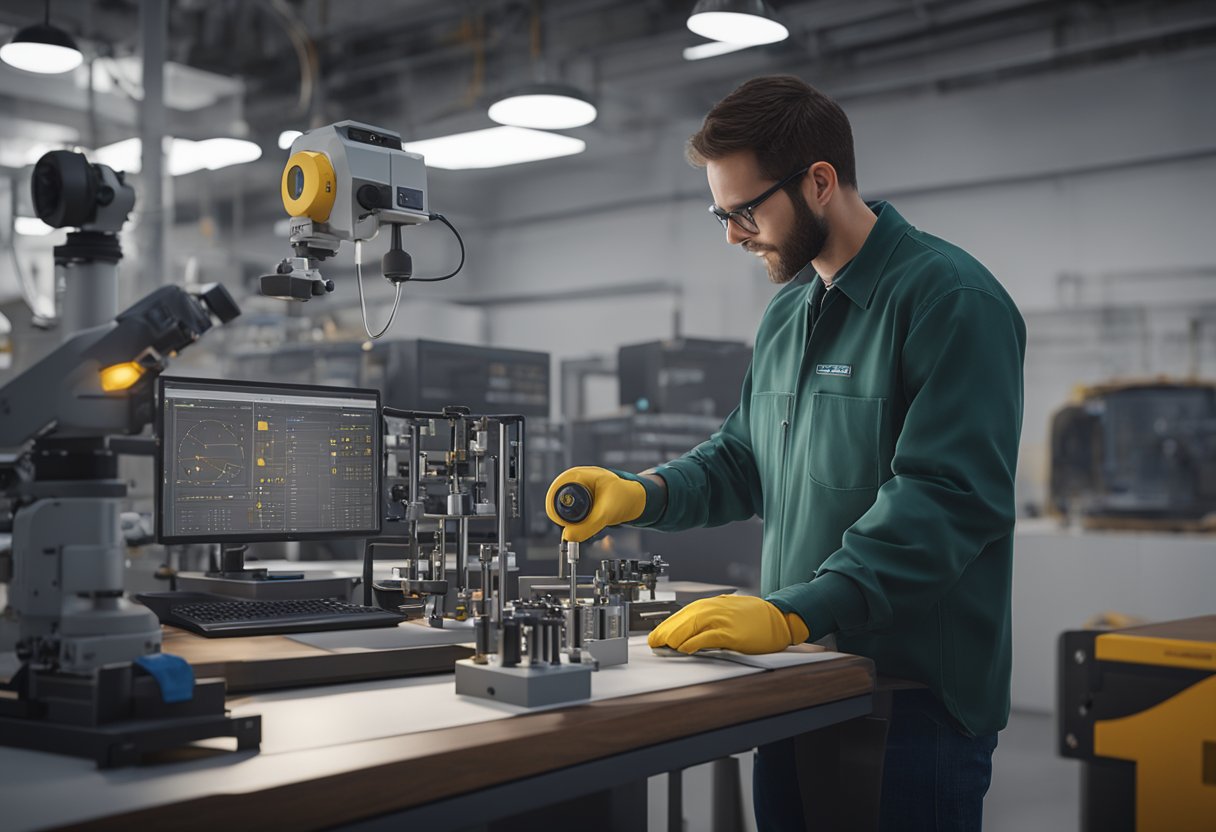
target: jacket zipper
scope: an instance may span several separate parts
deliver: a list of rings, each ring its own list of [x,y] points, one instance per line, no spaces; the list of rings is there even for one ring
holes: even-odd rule
[[[778,584],[781,583],[784,555],[784,536],[790,484],[785,481],[787,468],[788,444],[788,437],[790,422],[802,389],[806,362],[811,350],[813,335],[833,298],[830,291],[825,288],[818,315],[813,326],[809,309],[804,309],[805,335],[802,354],[799,360],[798,372],[793,385],[793,395],[787,402],[786,414],[782,422],[782,451],[779,482],[783,492],[780,500],[781,514],[778,535]]]
[[[782,491],[780,502],[781,511],[778,526],[777,567],[777,583],[779,589],[782,582],[784,555],[784,533],[787,523],[785,515],[788,509],[788,496],[790,489],[785,481],[788,467],[789,450],[788,446],[789,428],[794,396],[785,399],[786,405],[784,418],[781,423],[781,444],[779,474],[777,481]]]

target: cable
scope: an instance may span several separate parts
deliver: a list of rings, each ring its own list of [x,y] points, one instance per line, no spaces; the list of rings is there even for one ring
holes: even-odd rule
[[[307,116],[312,115],[319,70],[319,62],[316,50],[308,31],[298,19],[291,6],[284,0],[268,0],[268,4],[291,42],[299,63],[300,85],[296,111]]]
[[[394,303],[387,322],[379,332],[373,334],[368,324],[368,316],[364,296],[361,263],[362,240],[355,240],[355,260],[358,291],[362,315],[363,326],[369,339],[375,340],[383,336],[392,323],[398,308],[401,294],[401,283],[397,281]]]
[[[451,278],[461,271],[465,262],[465,247],[461,236],[455,228],[444,215],[437,213],[432,213],[428,216],[432,220],[438,220],[448,227],[455,236],[460,248],[460,261],[456,268],[451,272],[445,275],[439,277],[423,278],[411,278],[415,282],[440,282]]]
[[[393,306],[387,321],[379,332],[373,333],[369,325],[363,286],[362,267],[362,240],[355,240],[355,255],[356,277],[364,330],[369,339],[375,340],[384,335],[393,322],[400,303],[402,281],[394,281],[396,289]],[[460,248],[460,259],[456,268],[446,275],[428,278],[412,278],[418,282],[440,282],[455,276],[464,266],[466,255],[463,239],[455,227],[442,214],[432,213],[428,218],[440,221],[449,228],[456,238]]]

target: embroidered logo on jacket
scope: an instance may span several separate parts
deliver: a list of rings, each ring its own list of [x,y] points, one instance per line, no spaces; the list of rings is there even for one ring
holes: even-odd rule
[[[836,376],[851,377],[852,373],[852,365],[836,364],[818,364],[816,367],[816,373],[822,375],[831,375]]]

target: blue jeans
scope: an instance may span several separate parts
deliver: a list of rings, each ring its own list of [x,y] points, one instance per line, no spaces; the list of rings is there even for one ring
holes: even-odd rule
[[[942,704],[925,689],[894,691],[884,760],[880,820],[881,829],[914,832],[971,832],[982,828],[982,803],[991,781],[991,756],[997,744],[996,734],[971,738],[960,732]],[[753,800],[758,832],[802,832],[816,827],[805,822],[798,778],[814,779],[815,772],[798,772],[795,760],[795,741],[790,739],[757,748],[753,772]]]

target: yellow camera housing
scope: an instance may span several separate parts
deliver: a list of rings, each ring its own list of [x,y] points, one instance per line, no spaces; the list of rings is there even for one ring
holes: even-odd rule
[[[293,217],[307,217],[314,222],[321,223],[328,221],[336,197],[336,176],[332,165],[326,154],[306,150],[294,153],[287,162],[282,175],[281,188],[282,202],[287,213]]]

